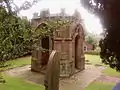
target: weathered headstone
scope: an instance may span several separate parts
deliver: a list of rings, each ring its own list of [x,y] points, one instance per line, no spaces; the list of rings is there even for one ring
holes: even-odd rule
[[[59,90],[59,84],[60,70],[60,60],[58,52],[57,53],[54,49],[54,51],[52,51],[51,55],[50,55],[47,67],[47,71],[45,77],[44,86],[45,84],[45,90]]]

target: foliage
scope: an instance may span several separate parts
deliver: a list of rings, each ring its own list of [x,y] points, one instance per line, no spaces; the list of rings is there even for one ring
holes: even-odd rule
[[[29,9],[39,1],[41,0],[38,0],[26,1],[23,3],[22,4],[19,8],[15,3],[14,0],[0,0],[0,7],[3,7],[7,9],[5,10],[7,10],[9,14],[16,14],[20,12],[21,10],[25,10]]]
[[[21,18],[11,15],[9,15],[4,8],[0,8],[0,61],[8,60],[11,59],[19,57],[24,55],[30,53],[32,43],[31,42],[31,37],[30,39],[31,34],[31,30],[30,25],[28,21],[24,19],[19,19]]]
[[[40,44],[37,45],[36,41],[37,43],[38,41],[38,40],[43,38],[47,36],[49,36],[53,37],[54,33],[52,32],[56,32],[57,29],[61,27],[65,27],[65,28],[70,25],[73,21],[71,20],[66,20],[62,18],[56,17],[56,19],[54,20],[47,20],[47,19],[43,22],[45,23],[40,24],[36,29],[32,30],[32,35],[33,33],[32,37],[33,36],[32,38],[34,38],[33,44],[34,43],[33,47],[35,47],[40,50],[42,51],[46,51],[47,50],[43,48],[39,46],[38,45]]]
[[[87,52],[88,51],[84,52],[87,54],[96,55],[100,55],[100,49],[101,48],[97,47],[96,48],[92,50]]]
[[[86,32],[85,39],[85,40],[87,43],[95,45],[95,48],[98,44],[99,46],[99,42],[101,38],[99,35],[96,35],[92,33],[88,32]]]
[[[90,44],[93,44],[94,42],[93,38],[90,36],[89,35],[86,39],[86,42]]]
[[[102,25],[103,25],[105,31],[104,32],[104,37],[100,42],[101,53],[100,54],[102,59],[103,59],[102,61],[106,64],[107,64],[111,67],[119,71],[120,71],[120,47],[119,49],[120,41],[120,34],[119,36],[120,30],[120,24],[119,26],[120,20],[120,1],[118,0],[81,0],[83,5],[91,11],[100,17]]]
[[[100,37],[92,33],[88,32],[86,32],[85,39],[85,41],[89,44],[93,45],[93,50],[95,50],[99,43],[100,39]]]

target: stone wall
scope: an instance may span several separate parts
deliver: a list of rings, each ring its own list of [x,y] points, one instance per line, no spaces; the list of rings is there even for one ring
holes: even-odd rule
[[[67,39],[60,38],[62,39],[58,38],[60,39],[55,39],[54,42],[54,49],[60,53],[60,75],[61,77],[65,77],[69,76],[74,73],[74,62],[72,58],[72,48],[71,50],[72,46],[72,39],[68,38],[70,39],[65,38]]]

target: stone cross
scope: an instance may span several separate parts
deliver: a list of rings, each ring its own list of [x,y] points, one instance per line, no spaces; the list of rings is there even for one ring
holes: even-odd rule
[[[54,50],[53,50],[49,58],[48,64],[47,67],[47,71],[45,77],[44,86],[45,84],[45,90],[59,90],[59,84],[60,70],[60,58],[58,52],[57,52]]]

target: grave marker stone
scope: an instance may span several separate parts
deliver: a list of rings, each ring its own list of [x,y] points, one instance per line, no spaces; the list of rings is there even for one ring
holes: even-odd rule
[[[48,64],[47,67],[47,71],[45,77],[44,86],[45,84],[45,90],[59,90],[59,84],[60,70],[60,60],[58,52],[55,51],[57,50],[53,50],[49,58]]]

